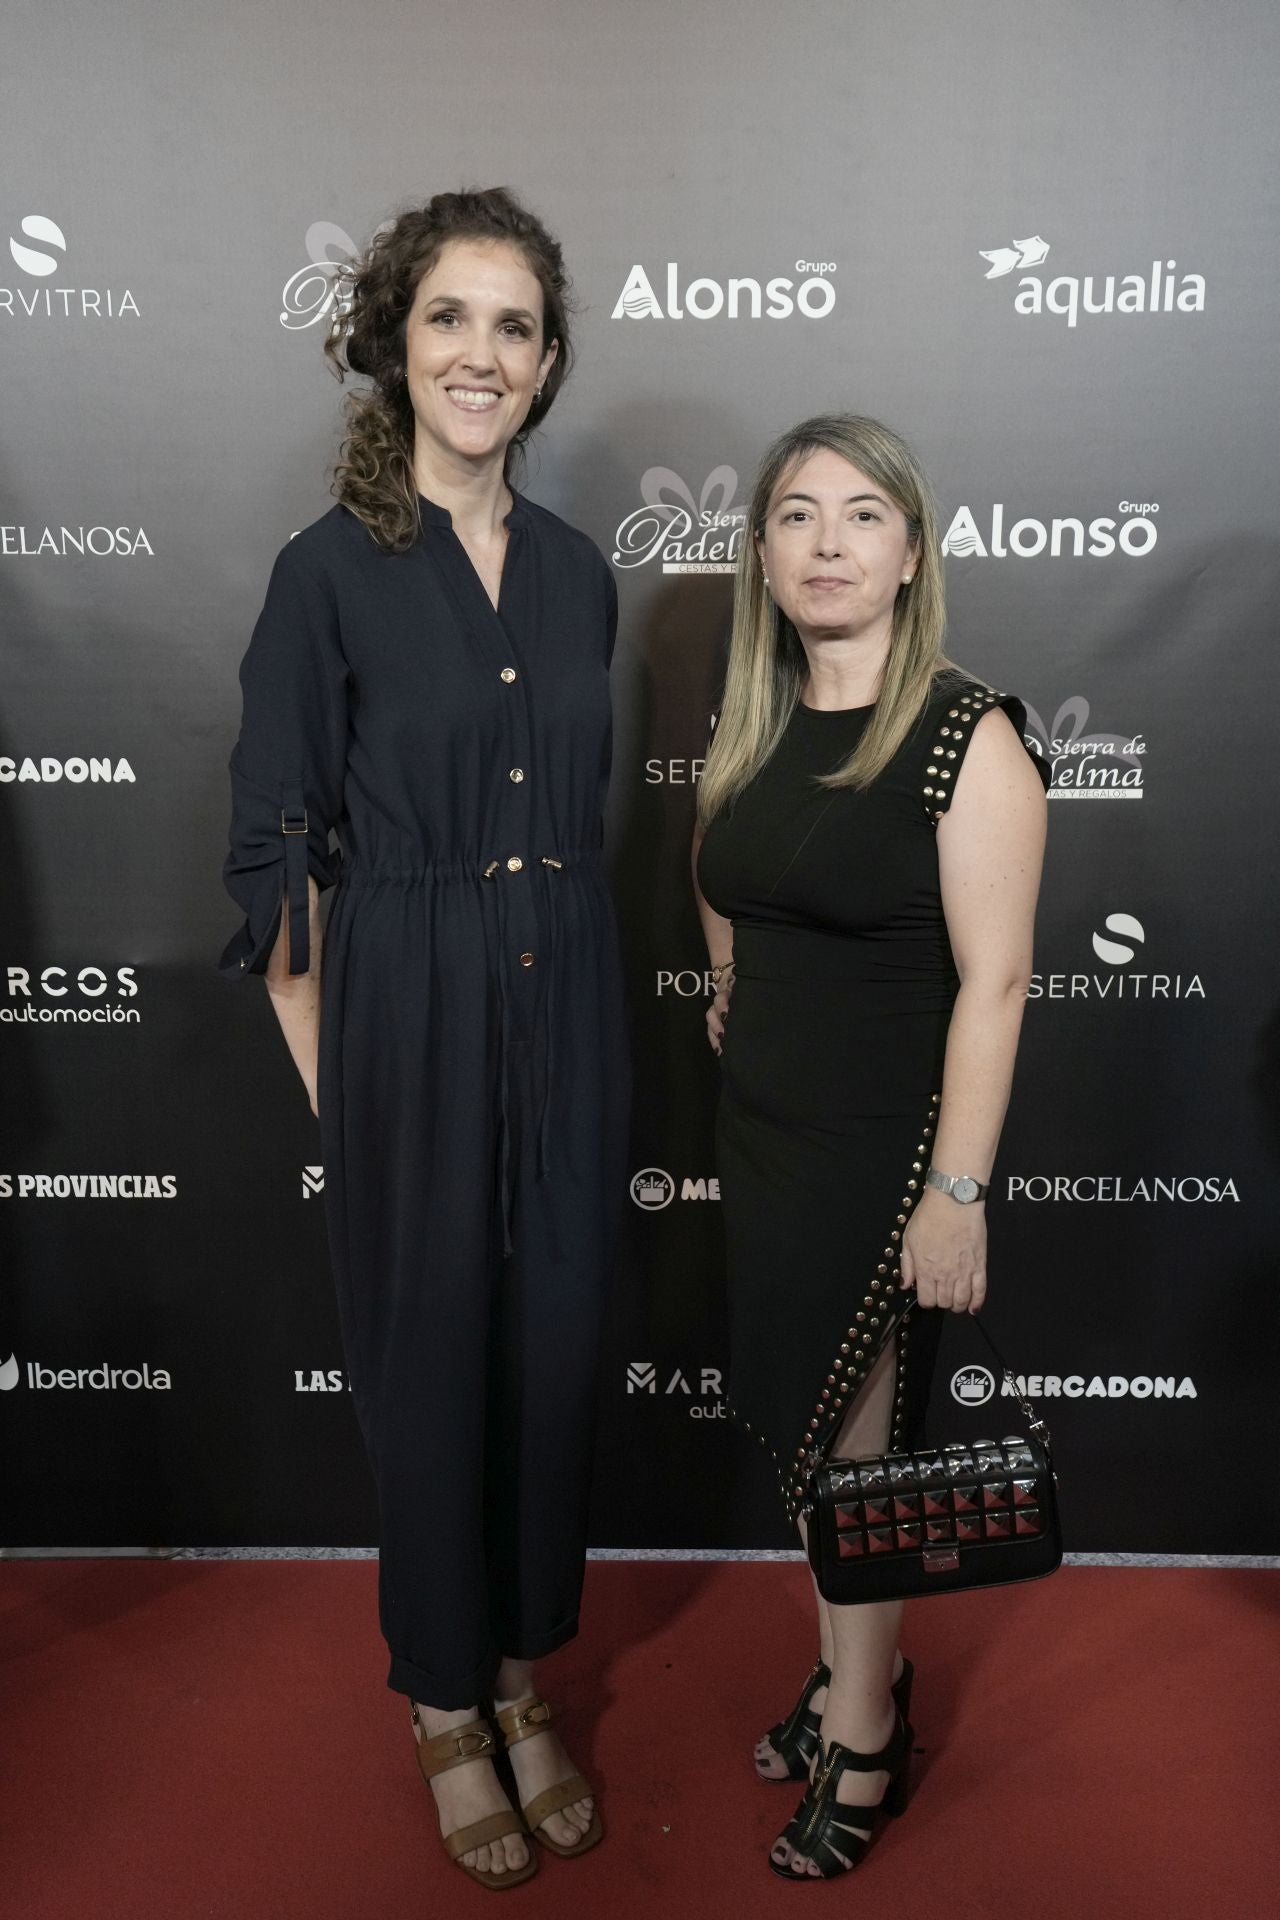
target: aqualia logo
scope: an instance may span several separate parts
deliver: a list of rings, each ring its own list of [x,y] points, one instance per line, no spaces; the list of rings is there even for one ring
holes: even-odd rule
[[[1176,279],[1176,260],[1152,260],[1149,271],[1087,276],[1064,275],[1045,280],[1038,274],[1022,270],[1041,266],[1051,250],[1049,243],[1037,234],[1003,247],[979,251],[979,257],[989,263],[985,278],[993,281],[1021,271],[1013,303],[1014,309],[1021,317],[1048,314],[1066,319],[1068,328],[1076,328],[1081,317],[1108,314],[1146,315],[1203,312],[1205,305],[1206,282],[1202,274],[1184,273]]]

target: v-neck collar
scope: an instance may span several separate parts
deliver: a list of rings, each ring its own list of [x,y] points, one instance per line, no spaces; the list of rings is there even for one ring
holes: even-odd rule
[[[505,518],[509,536],[500,580],[498,603],[495,607],[467,550],[453,528],[450,512],[419,494],[424,530],[432,535],[421,542],[421,549],[434,561],[450,593],[460,619],[484,659],[500,667],[509,666],[516,637],[510,615],[514,585],[513,574],[520,565],[524,532],[531,520],[526,507],[513,488],[513,506]]]
[[[419,491],[418,498],[420,516],[424,525],[431,525],[453,530],[452,516],[449,510],[430,499]],[[529,516],[527,504],[517,490],[507,482],[513,504],[502,522],[509,530],[527,524]]]

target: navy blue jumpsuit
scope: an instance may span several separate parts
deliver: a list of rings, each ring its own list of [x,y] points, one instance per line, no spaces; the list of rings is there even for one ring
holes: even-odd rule
[[[393,1688],[440,1709],[470,1706],[490,1689],[501,1655],[534,1659],[573,1637],[580,1600],[601,1323],[624,1185],[628,1082],[618,939],[602,866],[602,817],[612,749],[608,672],[616,625],[616,587],[594,543],[552,514],[515,495],[497,612],[442,508],[421,500],[422,536],[408,553],[387,554],[344,506],[334,508],[281,551],[241,672],[244,723],[231,761],[233,810],[226,885],[248,917],[221,960],[228,975],[263,971],[286,910],[294,972],[307,968],[306,876],[336,888],[324,940],[318,1095],[328,1233],[353,1396],[377,1483],[381,1521],[380,1607]]]

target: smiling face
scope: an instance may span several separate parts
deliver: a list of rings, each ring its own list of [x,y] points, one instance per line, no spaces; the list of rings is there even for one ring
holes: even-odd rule
[[[483,464],[501,456],[529,413],[535,394],[556,356],[557,342],[543,347],[543,298],[538,280],[517,250],[504,242],[451,241],[418,284],[405,327],[406,372],[416,423],[415,451]]]
[[[878,484],[838,454],[824,448],[809,455],[778,482],[757,544],[772,596],[803,638],[889,638],[896,595],[915,569],[917,554],[905,513]]]

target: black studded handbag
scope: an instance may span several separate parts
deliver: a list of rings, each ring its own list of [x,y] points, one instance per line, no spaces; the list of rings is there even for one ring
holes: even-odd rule
[[[957,1442],[916,1451],[822,1461],[814,1471],[807,1510],[808,1555],[818,1589],[827,1602],[840,1605],[894,1600],[1012,1583],[1053,1573],[1062,1561],[1062,1542],[1049,1433],[978,1320],[1018,1404],[1028,1432],[995,1441]]]

